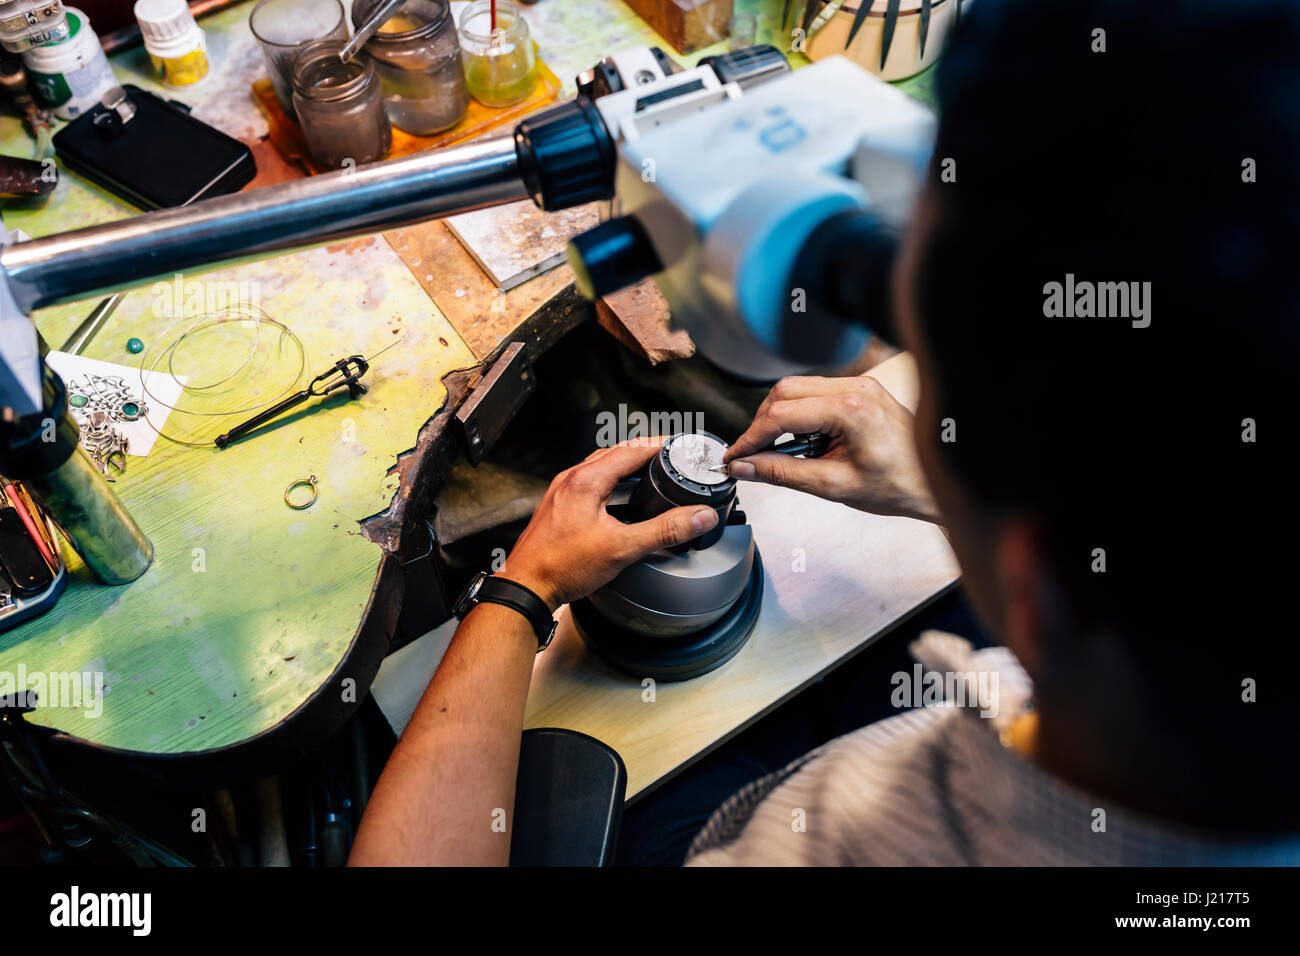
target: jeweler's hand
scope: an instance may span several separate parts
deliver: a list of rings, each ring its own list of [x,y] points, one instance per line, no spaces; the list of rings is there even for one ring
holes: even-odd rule
[[[876,379],[866,376],[834,378],[792,377],[778,381],[760,407],[752,424],[724,455],[729,473],[736,478],[786,486],[875,514],[908,516],[935,522],[941,520],[925,481],[915,449],[912,416]],[[777,453],[764,453],[783,433],[804,433],[817,431],[831,438],[829,450],[817,459],[800,459]]]
[[[641,523],[624,524],[606,512],[605,506],[619,481],[635,472],[658,452],[662,438],[643,439],[596,451],[584,461],[556,476],[501,570],[500,575],[532,589],[553,609],[598,590],[631,563],[660,549],[689,541],[714,527],[718,516],[713,509],[702,506],[676,508]]]

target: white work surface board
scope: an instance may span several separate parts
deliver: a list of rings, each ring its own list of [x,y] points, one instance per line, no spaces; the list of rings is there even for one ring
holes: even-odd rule
[[[586,650],[564,607],[553,644],[537,657],[525,720],[525,727],[562,727],[590,734],[618,751],[628,768],[628,799],[643,794],[739,732],[949,589],[959,578],[959,569],[942,530],[923,521],[870,515],[790,490],[741,482],[739,496],[764,563],[765,587],[760,617],[746,646],[721,668],[693,680],[644,686],[642,680],[614,670]],[[375,695],[396,730],[402,730],[455,627],[452,621],[387,659],[375,684]],[[916,384],[911,357],[900,354],[871,372],[906,406],[915,406]]]

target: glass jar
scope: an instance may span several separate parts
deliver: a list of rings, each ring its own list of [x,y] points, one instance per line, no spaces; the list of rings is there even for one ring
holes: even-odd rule
[[[357,166],[382,158],[391,144],[391,127],[384,108],[381,86],[371,61],[362,53],[346,65],[338,58],[344,42],[336,40],[323,40],[306,45],[295,61],[292,74],[293,102],[311,158],[323,165],[338,168],[350,160]]]
[[[362,47],[373,60],[383,87],[385,105],[393,125],[415,135],[429,135],[453,126],[464,116],[469,102],[454,21],[447,0],[408,0]],[[352,18],[355,29],[363,26],[384,0],[354,0]]]
[[[267,71],[278,101],[287,116],[294,118],[292,79],[293,64],[306,45],[317,40],[334,39],[346,42],[348,38],[346,15],[340,0],[260,0],[249,15],[249,27],[260,47]]]
[[[519,102],[528,96],[534,84],[534,49],[527,25],[515,4],[506,0],[498,0],[495,4],[495,30],[492,21],[492,0],[475,0],[462,15],[460,33],[466,80],[470,94],[482,104],[493,107],[507,106]]]

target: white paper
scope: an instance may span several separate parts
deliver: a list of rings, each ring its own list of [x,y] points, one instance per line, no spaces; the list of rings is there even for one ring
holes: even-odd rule
[[[144,457],[152,448],[172,408],[177,404],[186,378],[165,372],[144,372],[138,367],[123,365],[52,350],[46,357],[46,361],[62,378],[70,394],[80,393],[91,396],[91,404],[81,408],[70,405],[70,410],[79,425],[84,425],[89,412],[96,408],[108,411],[113,428],[128,440],[127,454]],[[123,420],[114,410],[96,402],[94,396],[105,389],[104,380],[122,379],[131,399],[144,405],[146,415],[134,421]],[[148,387],[148,394],[143,387],[146,383]]]
[[[403,733],[440,663],[460,622],[454,617],[385,658],[371,686],[370,691],[395,734],[399,736]]]

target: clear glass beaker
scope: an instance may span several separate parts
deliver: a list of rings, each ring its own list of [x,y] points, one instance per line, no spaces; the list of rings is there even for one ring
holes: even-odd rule
[[[281,107],[289,117],[294,117],[292,78],[294,60],[307,44],[318,40],[327,39],[347,41],[348,30],[343,7],[339,0],[260,0],[249,15],[250,29],[259,43],[270,79]]]

